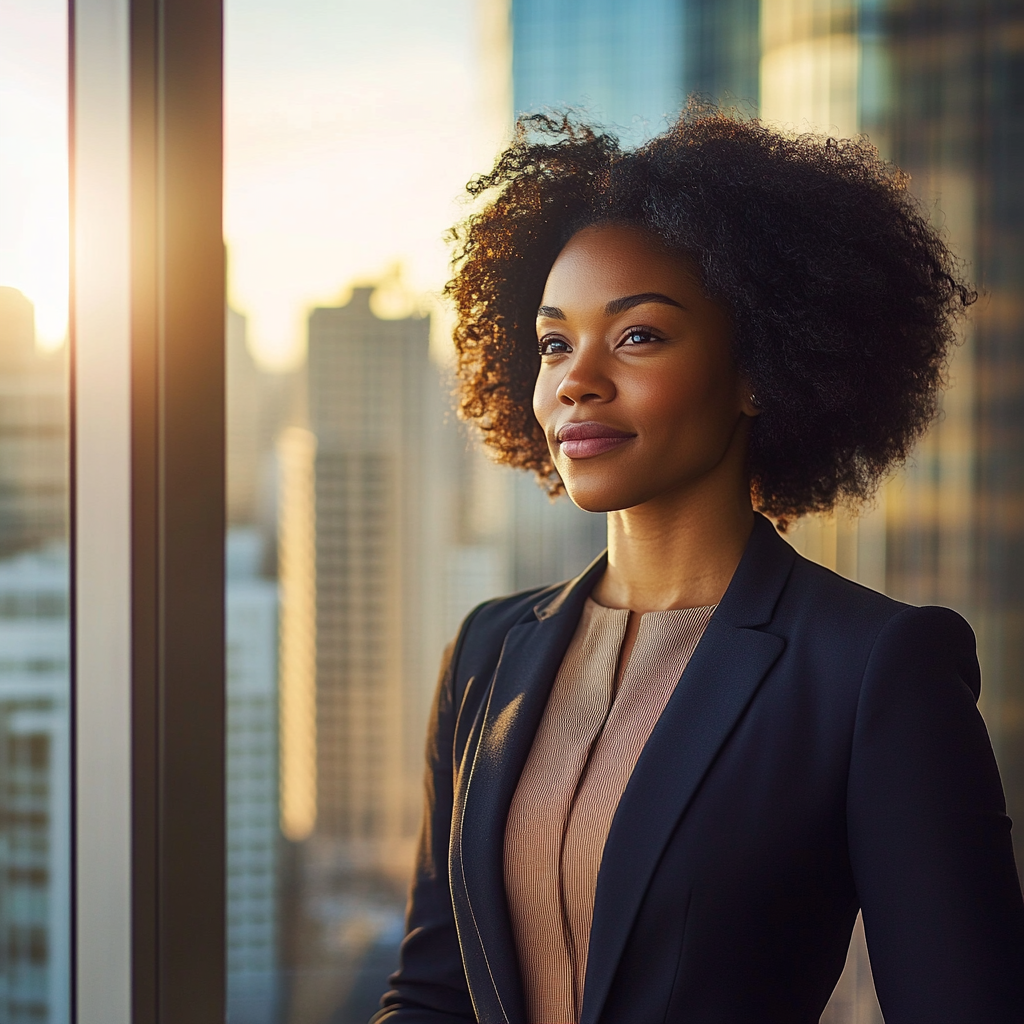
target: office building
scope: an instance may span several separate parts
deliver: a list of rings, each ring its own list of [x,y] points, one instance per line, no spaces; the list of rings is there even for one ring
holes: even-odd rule
[[[261,373],[248,349],[246,335],[246,317],[229,307],[226,311],[225,337],[226,355],[226,405],[227,511],[229,524],[254,524],[257,518],[263,457],[271,446],[263,442],[263,410],[266,375]]]
[[[277,1024],[281,991],[279,968],[279,864],[278,791],[277,584],[260,576],[262,538],[254,527],[229,530],[227,551],[226,617],[227,755],[227,962],[228,1024]]]
[[[47,354],[36,348],[33,304],[15,288],[0,287],[0,698],[0,1020],[14,1024],[43,1021],[59,1024],[69,1021],[70,963],[70,927],[66,912],[70,894],[69,638],[67,524],[68,428],[65,350]]]
[[[315,309],[310,317],[307,380],[310,431],[315,439],[314,486],[316,621],[316,837],[326,841],[332,863],[362,868],[407,870],[419,810],[420,744],[433,685],[443,620],[442,582],[444,558],[439,530],[441,386],[438,371],[428,358],[429,318],[381,319],[371,310],[372,287],[356,287],[345,307]]]
[[[1024,820],[1024,492],[1024,371],[1024,209],[1019,182],[1024,146],[1024,106],[1021,102],[1024,61],[1024,9],[1014,0],[967,5],[947,0],[894,0],[882,7],[864,4],[860,21],[883,59],[876,118],[890,155],[912,174],[912,186],[944,230],[981,291],[951,369],[953,388],[947,393],[943,419],[923,446],[902,495],[890,498],[888,571],[890,590],[917,603],[948,603],[965,613],[978,633],[983,675],[982,708],[996,747],[1012,820]],[[1015,828],[1017,863],[1024,866],[1024,833]]]
[[[272,573],[276,507],[276,476],[275,453],[277,441],[282,430],[303,417],[302,375],[294,371],[268,372],[259,366],[249,349],[246,317],[229,307],[226,311],[226,391],[227,517],[230,526],[258,526],[262,532],[265,549],[261,558],[261,570]]]
[[[1016,182],[1024,135],[1024,110],[1018,100],[1024,14],[1019,4],[1001,0],[975,8],[946,0],[836,0],[823,6],[806,0],[762,0],[761,113],[767,118],[798,127],[812,125],[842,135],[865,131],[882,153],[911,174],[911,189],[961,259],[983,296],[961,329],[940,416],[902,473],[885,487],[874,512],[855,521],[841,516],[798,529],[826,562],[907,602],[947,604],[963,612],[978,633],[984,683],[981,704],[999,758],[1011,818],[1024,815],[1024,624],[1024,520],[1019,513],[1024,481],[1017,469],[1024,455],[1024,426],[1020,421],[1024,318],[1019,301],[1024,263],[1024,209]],[[1024,863],[1022,836],[1016,836],[1018,863]]]
[[[65,537],[67,517],[68,435],[66,349],[45,355],[35,345],[34,309],[28,299],[14,288],[0,287],[0,557]]]
[[[66,546],[56,543],[42,550],[22,553],[0,561],[0,1019],[7,1024],[69,1024],[70,929],[67,911],[70,901],[70,773],[68,719],[69,670],[68,563]]]
[[[683,12],[680,0],[641,0],[627,5],[610,0],[512,0],[513,68],[513,97],[516,113],[573,106],[600,123],[614,126],[633,139],[656,133],[679,110],[683,99]]]

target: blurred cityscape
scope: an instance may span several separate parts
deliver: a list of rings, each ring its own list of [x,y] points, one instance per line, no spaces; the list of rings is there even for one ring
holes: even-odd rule
[[[433,686],[442,651],[464,615],[482,599],[574,573],[603,548],[604,518],[581,513],[567,502],[554,505],[530,482],[527,489],[484,459],[450,411],[452,383],[447,368],[431,360],[429,316],[383,319],[373,311],[374,287],[358,285],[345,305],[311,312],[306,366],[292,376],[262,373],[245,346],[245,318],[228,311],[228,339],[229,907],[230,1020],[236,1023],[365,1020],[372,1013],[394,964],[421,805],[422,750]],[[275,651],[266,613],[279,600],[279,645]],[[281,950],[280,977],[265,953]]]
[[[309,320],[307,364],[288,381],[261,375],[245,354],[242,319],[232,317],[232,523],[260,531],[264,574],[281,562],[281,699],[282,842],[278,875],[281,1017],[232,1007],[231,1024],[276,1020],[305,1024],[365,1021],[393,965],[420,797],[419,762],[426,712],[441,647],[477,600],[574,575],[603,547],[603,523],[563,502],[550,505],[530,479],[492,467],[452,419],[445,359],[430,356],[428,318],[386,319],[375,315],[373,288],[357,286],[345,306],[315,310]],[[907,468],[886,486],[872,510],[802,521],[791,535],[797,548],[846,575],[915,603],[946,603],[964,612],[978,631],[985,677],[983,705],[1004,774],[1012,814],[1024,821],[1024,602],[1020,456],[1024,435],[1020,284],[1024,209],[1010,173],[1024,143],[1024,13],[1017,4],[911,0],[649,0],[628,5],[560,0],[516,0],[491,6],[490,28],[506,19],[512,81],[509,113],[572,105],[634,144],[664,128],[693,93],[786,127],[849,136],[862,132],[913,176],[913,188],[984,294],[954,360],[942,416]],[[845,973],[822,1020],[832,1024],[880,1022],[859,922]]]
[[[227,310],[228,431],[227,646],[228,728],[228,1019],[231,1024],[354,1024],[370,1017],[395,963],[420,806],[422,740],[440,654],[466,612],[488,597],[576,575],[603,546],[604,519],[546,499],[530,478],[493,467],[451,413],[450,364],[426,313],[393,315],[373,283],[354,286],[345,302],[309,314],[306,361],[297,371],[268,373],[253,358],[244,315]],[[819,129],[844,137],[862,132],[912,175],[912,187],[983,293],[952,365],[942,418],[869,512],[801,521],[790,538],[806,555],[903,600],[955,606],[977,630],[984,677],[982,707],[997,750],[1012,818],[1024,823],[1024,197],[1014,174],[1024,154],[1024,8],[1015,0],[718,0],[476,0],[493,93],[505,96],[504,114],[571,105],[636,143],[664,128],[693,93],[795,130]],[[32,303],[14,288],[0,287],[0,1024],[65,1024],[69,1017],[69,658],[67,520],[67,353],[38,348]],[[828,1024],[876,1024],[880,1019],[859,924],[844,975],[822,1020]],[[1017,826],[1018,862],[1024,865],[1024,830]]]
[[[68,413],[65,350],[44,354],[37,347],[33,305],[16,289],[0,286],[0,1021],[4,1024],[67,1024],[70,968],[70,770],[68,724],[69,692],[69,567],[67,541]]]

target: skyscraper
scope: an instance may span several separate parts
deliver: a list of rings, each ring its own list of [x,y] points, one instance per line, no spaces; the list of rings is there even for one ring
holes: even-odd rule
[[[279,873],[278,786],[277,589],[274,582],[260,576],[261,537],[255,528],[235,527],[227,538],[226,624],[227,753],[227,1024],[277,1024],[280,1007],[279,944]]]
[[[42,354],[35,345],[34,309],[28,299],[14,288],[0,287],[0,556],[66,537],[68,464],[67,389],[64,349],[51,354]]]
[[[285,426],[301,415],[301,375],[295,371],[271,373],[261,369],[251,354],[247,340],[247,319],[229,306],[226,311],[226,374],[227,512],[230,525],[259,526],[268,545],[273,543],[275,452],[278,435]],[[262,567],[271,567],[274,560],[270,557],[262,557]]]
[[[438,449],[441,391],[438,372],[429,359],[429,318],[386,320],[376,317],[370,306],[373,288],[357,287],[345,307],[315,309],[309,320],[308,381],[309,423],[316,440],[314,471],[315,494],[317,837],[331,841],[338,862],[358,868],[407,864],[418,814],[419,744],[436,669],[437,644],[432,642],[443,614],[440,601],[443,554],[437,541]]]
[[[514,107],[517,113],[567,105],[579,108],[589,117],[624,131],[626,137],[639,138],[660,131],[684,101],[682,0],[641,0],[627,5],[610,0],[513,0],[512,9]]]
[[[1006,790],[1009,816],[1017,823],[1024,821],[1024,472],[1024,307],[1024,208],[1019,181],[1024,148],[1024,8],[1015,0],[989,0],[968,6],[951,0],[891,0],[886,4],[861,2],[860,21],[879,55],[874,122],[865,125],[884,142],[890,155],[913,175],[912,186],[945,232],[981,291],[951,370],[953,389],[947,394],[943,420],[926,441],[907,480],[905,497],[888,517],[889,589],[916,602],[953,604],[966,614],[978,632],[983,675],[982,708],[994,741]],[[1018,867],[1024,870],[1024,829],[1014,828]]]
[[[0,561],[0,1020],[16,1024],[43,1021],[47,1024],[66,1024],[70,981],[70,945],[66,919],[70,898],[70,772],[68,719],[69,628],[68,607],[68,562],[66,546],[58,542],[43,550],[23,553]]]
[[[36,348],[33,306],[14,288],[0,287],[0,660],[0,1019],[12,1024],[39,1020],[60,1024],[67,1021],[70,974],[70,951],[66,912],[70,896],[70,768],[68,733],[69,653],[68,564],[66,534],[68,486],[67,383],[63,350],[47,355]]]

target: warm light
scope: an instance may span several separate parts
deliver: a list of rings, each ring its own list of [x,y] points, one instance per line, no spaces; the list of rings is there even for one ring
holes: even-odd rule
[[[297,366],[304,356],[306,320],[311,307],[344,304],[343,290],[354,281],[383,280],[397,260],[403,265],[405,287],[418,296],[439,291],[447,276],[448,252],[443,233],[466,212],[459,202],[467,180],[491,164],[508,119],[507,68],[494,58],[502,4],[496,0],[478,0],[486,26],[474,19],[471,5],[410,5],[399,18],[394,4],[362,5],[354,32],[350,5],[251,5],[228,0],[226,65],[225,234],[229,250],[229,302],[247,316],[253,352],[267,369]],[[491,42],[481,48],[481,33]]]
[[[291,427],[282,434],[277,447],[279,466],[279,515],[278,538],[280,614],[279,706],[280,714],[280,813],[282,834],[296,842],[310,836],[317,818],[316,640],[315,477],[316,438],[308,431]]]
[[[852,8],[845,24],[840,18],[841,5],[835,5],[831,13],[836,27],[821,25],[820,6],[812,0],[761,0],[760,114],[764,121],[799,131],[813,130],[850,138],[858,132],[857,92],[860,55],[858,39],[854,31]]]
[[[3,31],[0,35],[0,284],[20,289],[34,305],[38,343],[47,350],[58,347],[67,335],[69,262],[67,113],[67,48],[53,43],[66,40],[66,4],[60,0],[37,0],[3,6]]]

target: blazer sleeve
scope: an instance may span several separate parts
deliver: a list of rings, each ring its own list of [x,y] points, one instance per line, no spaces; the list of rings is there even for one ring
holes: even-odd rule
[[[854,731],[848,793],[849,847],[855,882],[861,903],[876,992],[887,1024],[1020,1024],[1024,1019],[1024,911],[998,769],[978,706],[980,679],[973,631],[959,615],[944,608],[908,608],[894,616],[879,633],[865,669]]]
[[[425,807],[406,919],[406,935],[402,943],[399,968],[389,979],[391,988],[381,999],[381,1008],[369,1024],[465,1024],[477,1021],[469,994],[455,923],[448,866],[453,800],[453,744],[459,709],[455,691],[455,669],[471,615],[444,656],[429,726],[426,749]]]

